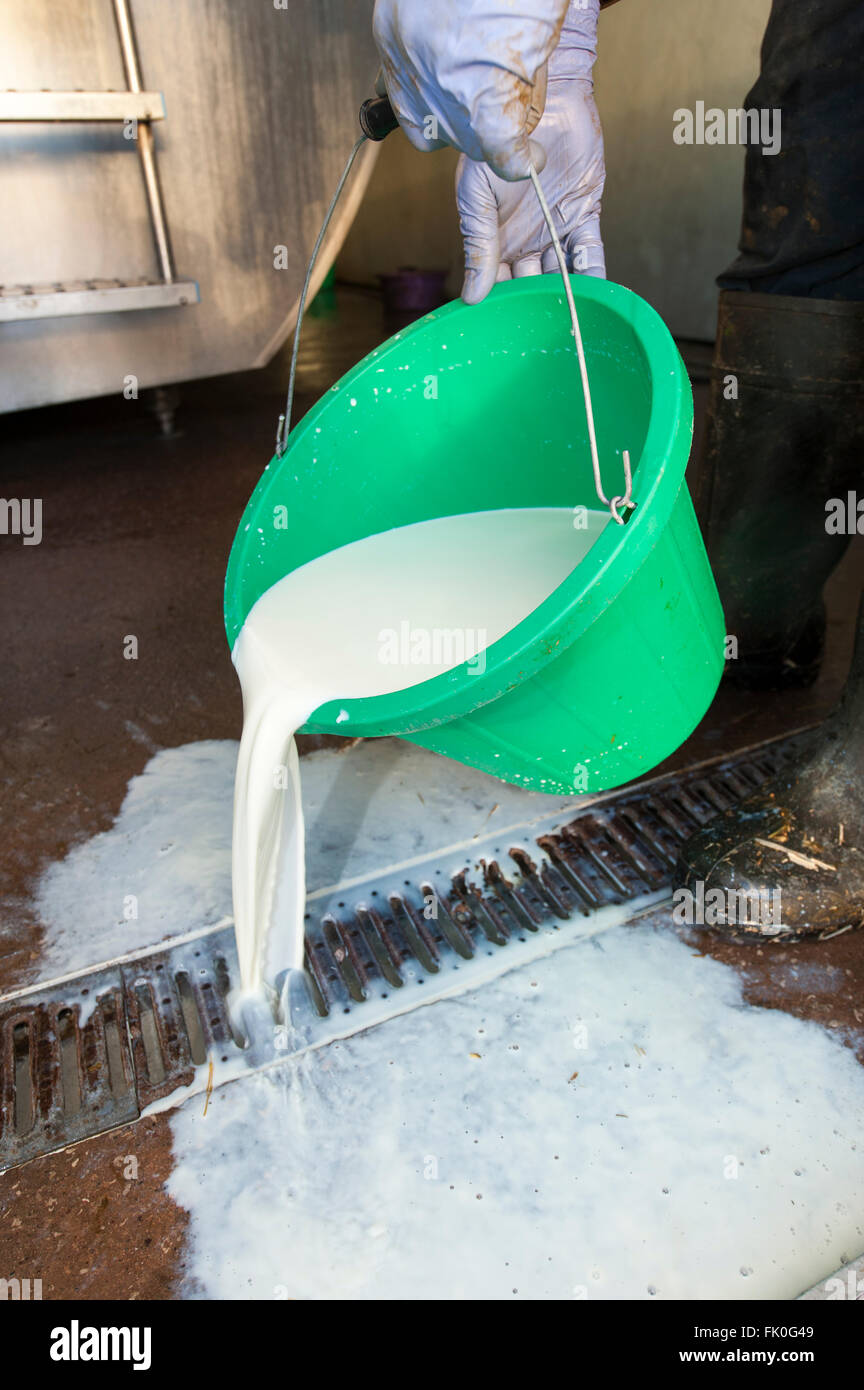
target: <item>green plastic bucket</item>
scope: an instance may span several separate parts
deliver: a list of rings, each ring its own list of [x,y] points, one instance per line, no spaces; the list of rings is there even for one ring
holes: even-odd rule
[[[623,287],[593,277],[572,277],[587,358],[606,496],[623,492],[622,450],[629,449],[634,470],[633,497],[638,505],[625,526],[610,523],[581,564],[528,618],[488,649],[482,673],[467,663],[398,693],[321,705],[302,732],[402,737],[517,784],[555,794],[611,788],[644,773],[676,749],[702,718],[717,688],[724,664],[722,611],[684,478],[692,434],[692,394],[680,356],[662,320],[647,303]],[[546,274],[500,284],[480,306],[449,303],[384,343],[330,389],[292,433],[285,455],[271,460],[250,499],[231,550],[225,585],[225,624],[232,648],[249,611],[262,594],[290,571],[332,549],[385,530],[457,513],[526,507],[597,507],[575,346],[560,277]]]

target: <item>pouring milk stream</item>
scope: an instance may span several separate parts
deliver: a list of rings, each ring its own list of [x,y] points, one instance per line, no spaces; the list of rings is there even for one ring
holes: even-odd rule
[[[438,518],[377,534],[325,554],[285,576],[261,596],[250,611],[231,653],[243,691],[244,722],[235,783],[232,872],[235,925],[243,993],[255,993],[289,971],[302,969],[304,952],[305,850],[299,764],[294,735],[322,703],[400,692],[469,660],[469,670],[485,669],[485,649],[511,630],[543,602],[583,559],[610,519],[609,511],[582,510],[578,529],[568,508],[497,510]],[[279,881],[291,883],[290,902],[279,904],[279,921],[270,921],[279,857],[284,868]]]

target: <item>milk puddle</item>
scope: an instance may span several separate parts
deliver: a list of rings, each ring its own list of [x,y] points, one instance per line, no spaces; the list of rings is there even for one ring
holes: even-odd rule
[[[189,1212],[186,1295],[216,1298],[756,1299],[794,1297],[862,1251],[864,1072],[834,1031],[744,1003],[737,974],[679,940],[658,916],[659,926],[616,927],[484,985],[215,1091],[195,1096],[171,1116],[176,1166],[168,1190]],[[237,745],[226,740],[161,751],[134,781],[115,826],[77,847],[44,874],[37,899],[49,939],[51,970],[78,968],[222,920],[230,910],[230,790]],[[341,752],[322,750],[303,759],[310,842],[310,887],[317,890],[484,833],[492,811],[503,827],[529,822],[556,809],[556,800],[520,789],[399,740],[381,739]],[[139,916],[125,920],[122,903],[135,893]],[[562,820],[576,808],[561,799]]]
[[[244,725],[236,775],[232,870],[234,914],[242,988],[247,994],[274,983],[285,971],[302,970],[305,893],[305,842],[299,769],[294,734],[322,704],[401,691],[468,661],[473,670],[484,670],[485,650],[536,609],[582,560],[610,520],[608,512],[580,509],[577,528],[571,508],[494,510],[440,518],[381,533],[328,553],[294,571],[265,592],[251,610],[231,653],[243,690]],[[279,857],[289,892],[281,894],[278,921],[271,914]],[[347,711],[344,732],[351,733]]]
[[[191,1214],[185,1295],[218,1299],[376,1299],[393,1300],[792,1299],[864,1249],[861,1152],[864,1074],[850,1050],[816,1024],[744,1005],[736,972],[694,952],[664,925],[611,929],[511,972],[477,990],[425,1007],[212,1093],[206,1113],[201,1095],[171,1115],[176,1165],[167,1190]]]

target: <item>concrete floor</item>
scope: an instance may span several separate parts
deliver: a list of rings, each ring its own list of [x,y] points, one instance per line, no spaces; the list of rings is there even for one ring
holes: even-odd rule
[[[31,903],[31,887],[42,866],[113,822],[129,782],[158,748],[240,735],[241,702],[222,627],[221,596],[226,556],[243,507],[271,451],[288,369],[284,352],[266,371],[184,386],[175,439],[162,439],[147,401],[113,397],[3,419],[3,494],[43,499],[44,537],[41,546],[26,547],[15,537],[0,537],[0,630],[3,642],[1,767],[4,823],[0,847],[0,993],[35,978],[41,933]],[[42,1277],[45,1298],[170,1298],[182,1273],[185,1217],[160,1188],[171,1161],[169,1123],[161,1115],[0,1176],[0,1277]],[[738,748],[821,719],[842,688],[851,650],[851,628],[864,573],[861,549],[853,547],[828,587],[829,644],[823,673],[814,689],[793,696],[749,695],[724,686],[706,720],[669,767]],[[711,946],[711,953],[742,971],[749,1000],[854,1030],[863,1024],[864,935],[849,933],[830,941],[769,949]],[[331,382],[392,330],[375,295],[342,289],[333,315],[310,317],[300,364],[298,413],[309,406]],[[834,983],[821,994],[796,994],[791,962],[820,964]],[[124,1180],[121,1159],[132,1152],[138,1159],[139,1180]],[[698,448],[706,388],[696,380]],[[138,660],[124,660],[124,640],[132,634],[138,639]]]

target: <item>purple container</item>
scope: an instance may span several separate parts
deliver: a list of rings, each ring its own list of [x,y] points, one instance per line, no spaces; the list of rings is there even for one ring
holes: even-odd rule
[[[399,314],[412,313],[419,316],[441,306],[446,300],[445,284],[447,276],[445,271],[422,270],[410,267],[401,268],[394,274],[379,276],[383,292],[385,307],[388,312]]]

